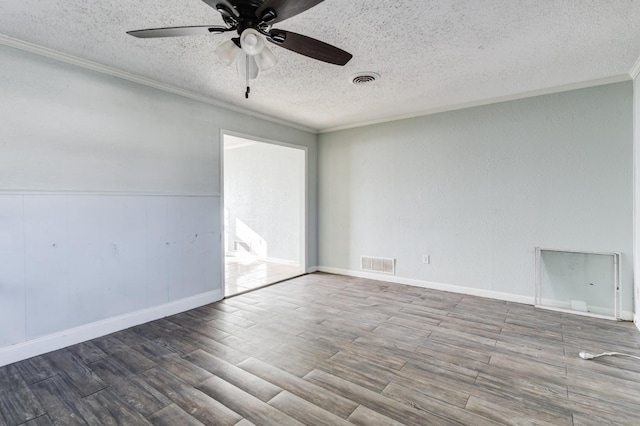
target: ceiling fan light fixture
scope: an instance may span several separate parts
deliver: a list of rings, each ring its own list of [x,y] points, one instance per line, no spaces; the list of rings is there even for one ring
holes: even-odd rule
[[[241,53],[237,58],[236,64],[238,75],[242,78],[247,80],[251,80],[257,78],[259,72],[259,68],[256,61],[256,57],[248,55]]]
[[[264,39],[260,33],[256,29],[248,28],[243,31],[240,37],[240,42],[242,50],[248,55],[253,56],[259,55],[263,51],[265,47],[265,43]]]
[[[249,80],[255,79],[260,71],[272,68],[277,62],[276,57],[266,46],[266,40],[295,53],[327,63],[342,66],[346,65],[352,58],[351,54],[337,47],[308,36],[285,30],[272,30],[271,25],[293,17],[319,4],[324,0],[203,0],[203,2],[218,11],[225,25],[202,25],[155,28],[127,31],[127,34],[140,38],[150,38],[210,35],[216,33],[237,32],[238,36],[224,42],[216,47],[214,53],[225,63],[230,66],[234,64],[239,74],[246,80],[247,86],[245,97],[249,98]]]
[[[261,71],[265,71],[271,69],[277,62],[275,55],[271,51],[271,50],[265,47],[260,54],[255,56],[256,63]]]
[[[221,44],[216,48],[214,52],[223,62],[229,66],[231,66],[233,63],[242,52],[242,50],[231,40],[227,40]]]

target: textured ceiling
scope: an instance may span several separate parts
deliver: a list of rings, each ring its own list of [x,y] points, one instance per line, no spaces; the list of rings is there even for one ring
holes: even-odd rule
[[[279,63],[272,69],[261,73],[253,83],[249,100],[244,99],[244,81],[214,55],[214,49],[232,34],[158,39],[137,39],[124,33],[129,30],[167,26],[223,24],[220,14],[200,0],[0,0],[0,34],[55,50],[179,88],[219,101],[319,130],[324,130],[396,117],[415,115],[565,86],[603,80],[621,79],[630,72],[640,55],[640,1],[628,0],[410,0],[401,1],[363,0],[326,0],[308,11],[273,26],[307,35],[337,46],[353,54],[354,58],[344,67],[319,62],[269,44]],[[382,76],[376,83],[358,86],[351,84],[351,76],[360,71],[374,71]]]

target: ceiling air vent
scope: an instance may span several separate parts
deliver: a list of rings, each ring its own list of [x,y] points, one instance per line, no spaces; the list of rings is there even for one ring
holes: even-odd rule
[[[352,78],[352,83],[355,85],[362,85],[372,83],[380,79],[380,75],[376,73],[372,72],[363,72],[355,74]]]

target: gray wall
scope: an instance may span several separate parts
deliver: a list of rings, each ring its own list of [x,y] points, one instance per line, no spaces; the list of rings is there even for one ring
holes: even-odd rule
[[[162,312],[155,309],[178,301],[205,295],[201,302],[221,296],[221,239],[220,212],[221,174],[220,163],[222,130],[229,130],[308,147],[309,156],[309,264],[316,265],[317,135],[269,121],[262,120],[6,46],[0,45],[0,230],[0,364],[16,359],[16,349],[25,348],[24,355],[53,349],[69,335],[65,330],[110,322],[131,325],[121,318],[140,312]],[[56,332],[60,341],[41,339]]]
[[[319,252],[321,268],[358,272],[360,255],[397,258],[397,277],[422,282],[452,285],[532,299],[534,294],[534,247],[613,252],[622,252],[622,309],[632,312],[633,175],[632,84],[625,82],[341,131],[320,135]],[[431,255],[431,264],[422,264],[421,254]]]
[[[220,196],[220,129],[308,147],[310,160],[309,181],[310,199],[315,200],[317,181],[317,135],[290,127],[248,116],[179,96],[5,46],[0,45],[0,112],[3,124],[0,128],[0,190],[75,191]]]

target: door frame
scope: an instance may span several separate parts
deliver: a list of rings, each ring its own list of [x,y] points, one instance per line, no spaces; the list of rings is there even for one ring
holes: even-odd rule
[[[302,187],[303,194],[302,199],[302,208],[300,214],[300,250],[299,257],[301,262],[300,267],[301,273],[304,274],[308,272],[308,249],[307,245],[308,237],[308,225],[309,193],[308,187],[309,177],[309,162],[308,147],[280,141],[265,138],[257,136],[229,130],[220,129],[220,150],[219,154],[220,158],[220,227],[221,231],[220,238],[221,253],[222,257],[221,262],[221,270],[222,298],[226,297],[225,251],[226,252],[224,233],[225,235],[224,194],[224,142],[225,136],[229,136],[241,138],[256,142],[302,150],[304,154],[304,168],[303,172],[304,180]]]

